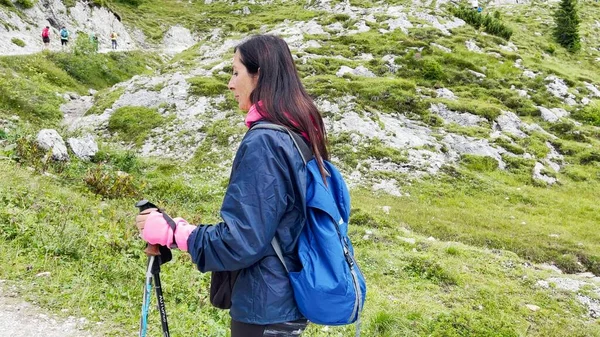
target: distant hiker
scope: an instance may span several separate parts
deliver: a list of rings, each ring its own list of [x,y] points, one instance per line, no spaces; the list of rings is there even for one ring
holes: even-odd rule
[[[66,28],[66,27],[63,26],[60,31],[61,46],[63,47],[67,46],[70,33],[69,32]]]
[[[89,40],[93,47],[93,50],[97,52],[99,48],[98,47],[98,40],[97,36],[94,32],[90,32],[89,35]]]
[[[112,44],[112,49],[115,50],[117,49],[117,37],[118,37],[117,33],[113,31],[110,35],[111,40]]]
[[[42,30],[42,34],[41,34],[44,45],[46,49],[49,48],[50,40],[50,28],[51,27],[47,26]]]

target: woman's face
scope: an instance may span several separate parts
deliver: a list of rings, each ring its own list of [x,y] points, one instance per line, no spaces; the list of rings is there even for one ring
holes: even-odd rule
[[[252,104],[250,100],[250,95],[257,85],[258,78],[258,74],[253,75],[249,73],[241,61],[239,51],[234,54],[232,69],[233,69],[232,77],[228,84],[229,89],[232,91],[238,104],[240,109],[244,111],[248,111]]]

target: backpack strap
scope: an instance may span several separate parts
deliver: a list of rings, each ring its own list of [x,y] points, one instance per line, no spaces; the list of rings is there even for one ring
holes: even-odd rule
[[[257,129],[268,129],[275,130],[288,133],[290,136],[295,146],[301,155],[302,158],[305,165],[315,157],[312,151],[301,136],[295,132],[291,131],[289,128],[279,125],[271,123],[255,123],[250,129],[250,131]],[[275,235],[271,242],[271,244],[276,254],[289,274],[289,270],[284,260],[283,255],[280,245]]]
[[[251,127],[250,131],[256,129],[268,129],[275,130],[288,133],[292,139],[293,143],[300,153],[305,164],[305,165],[314,158],[313,150],[308,146],[303,138],[297,133],[292,131],[288,128],[283,126],[271,123],[256,123]]]

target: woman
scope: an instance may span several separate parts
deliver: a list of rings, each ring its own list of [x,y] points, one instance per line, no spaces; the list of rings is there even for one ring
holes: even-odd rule
[[[290,136],[284,132],[267,129],[257,129],[247,133],[240,145],[235,157],[229,183],[221,210],[222,222],[215,225],[191,225],[179,218],[174,234],[161,215],[154,211],[139,215],[136,221],[144,239],[150,243],[170,246],[175,241],[179,249],[189,252],[200,271],[240,271],[232,293],[231,318],[231,337],[300,336],[308,323],[298,310],[286,270],[271,246],[271,241],[275,235],[281,246],[286,264],[291,271],[298,271],[299,265],[296,243],[305,222],[306,167]],[[285,41],[275,36],[257,35],[236,46],[232,66],[233,74],[228,86],[233,93],[240,109],[248,112],[244,121],[249,128],[256,123],[267,122],[282,125],[301,134],[312,149],[324,176],[322,161],[328,159],[325,130],[322,118],[313,102],[302,85],[290,51]]]

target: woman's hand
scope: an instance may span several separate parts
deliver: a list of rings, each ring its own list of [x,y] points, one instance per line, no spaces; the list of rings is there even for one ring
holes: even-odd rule
[[[163,216],[163,214],[154,209],[150,209],[140,213],[136,218],[136,224],[141,233],[141,237],[150,244],[154,244],[171,247],[174,239],[178,249],[186,252],[188,248],[187,241],[188,237],[197,226],[191,225],[185,220],[182,218],[175,218],[172,220],[176,223],[175,231],[175,235],[173,235],[173,230]]]

